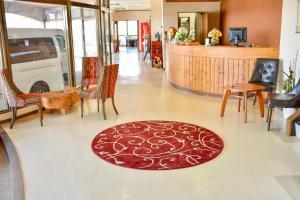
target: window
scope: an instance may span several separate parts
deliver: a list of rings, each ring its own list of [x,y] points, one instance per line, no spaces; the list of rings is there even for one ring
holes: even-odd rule
[[[137,36],[138,34],[138,26],[137,21],[128,21],[128,35]]]
[[[63,88],[69,85],[69,74],[68,49],[66,48],[67,34],[65,24],[66,26],[66,6],[62,5],[30,2],[21,1],[5,0],[5,11],[8,36],[8,48],[11,59],[11,66],[12,78],[17,87],[24,93],[41,91],[46,92],[50,90],[52,91],[65,89]]]
[[[72,6],[72,15],[73,39],[74,53],[76,80],[76,85],[79,86],[81,85],[82,71],[82,63],[83,57],[95,57],[99,56],[100,57],[98,49],[99,45],[98,36],[97,13],[97,10],[88,8],[84,8]]]
[[[118,37],[120,44],[120,46],[128,46],[128,39],[137,40],[138,40],[138,21],[118,21]]]
[[[10,39],[9,42],[9,47],[11,59],[12,64],[14,64],[30,62],[49,59],[57,58],[58,55],[56,49],[55,44],[52,38],[24,38],[20,39]]]

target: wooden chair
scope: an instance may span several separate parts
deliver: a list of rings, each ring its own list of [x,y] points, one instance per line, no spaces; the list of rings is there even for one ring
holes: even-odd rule
[[[83,117],[83,108],[84,100],[89,99],[97,99],[97,109],[99,113],[99,107],[100,98],[102,101],[102,107],[104,119],[106,120],[105,102],[107,98],[108,99],[111,98],[113,107],[117,115],[119,114],[115,105],[114,96],[115,92],[115,88],[117,79],[119,66],[118,64],[113,65],[104,66],[103,68],[103,72],[98,80],[98,82],[97,87],[83,89],[80,91],[81,107],[81,117]]]
[[[82,76],[81,87],[85,87],[89,88],[90,85],[97,85],[100,75],[100,70],[99,65],[100,67],[100,62],[99,57],[83,57],[82,64]]]
[[[10,125],[10,129],[12,129],[15,121],[16,121],[17,111],[18,108],[21,108],[34,105],[37,105],[38,107],[39,112],[40,116],[40,123],[42,127],[43,125],[43,114],[41,100],[41,94],[39,93],[29,93],[25,94],[20,91],[15,85],[11,79],[11,78],[7,69],[1,69],[0,72],[0,82],[3,95],[9,106],[12,113]]]

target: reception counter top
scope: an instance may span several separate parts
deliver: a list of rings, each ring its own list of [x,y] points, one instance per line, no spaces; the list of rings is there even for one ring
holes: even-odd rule
[[[279,54],[279,49],[275,48],[252,48],[223,46],[208,46],[194,45],[188,46],[180,45],[166,44],[166,64],[167,80],[172,84],[177,87],[200,93],[214,95],[219,95],[223,94],[224,86],[236,83],[246,83],[250,79],[257,58],[278,58]]]

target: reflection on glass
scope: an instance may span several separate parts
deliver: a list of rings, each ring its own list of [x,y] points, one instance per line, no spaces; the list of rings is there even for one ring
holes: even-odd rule
[[[65,19],[64,14],[65,6],[60,5],[44,4],[14,1],[5,1],[5,9],[6,21],[8,29],[9,45],[9,51],[12,62],[12,74],[14,82],[20,90],[26,93],[31,92],[45,92],[51,90],[59,90],[63,89],[65,85],[68,85],[68,55],[66,43],[66,35],[64,23]]]

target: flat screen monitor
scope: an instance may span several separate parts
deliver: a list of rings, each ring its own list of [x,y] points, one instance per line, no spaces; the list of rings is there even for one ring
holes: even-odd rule
[[[235,45],[236,46],[240,45],[238,44],[242,42],[247,42],[247,28],[245,27],[236,27],[234,28],[230,28],[229,31],[229,41]]]

